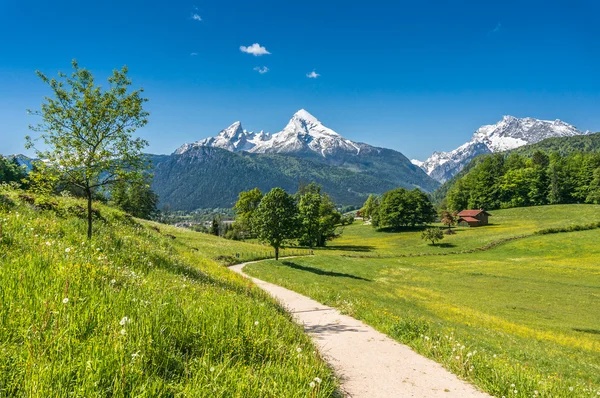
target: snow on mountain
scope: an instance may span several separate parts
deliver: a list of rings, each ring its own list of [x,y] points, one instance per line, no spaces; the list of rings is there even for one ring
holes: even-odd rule
[[[314,152],[326,157],[340,151],[357,153],[361,152],[359,144],[346,139],[334,131],[326,127],[316,118],[307,111],[303,109],[296,112],[283,130],[275,134],[246,132],[239,121],[223,130],[215,137],[207,138],[191,144],[185,144],[174,153],[179,154],[184,153],[190,149],[201,146],[219,147],[234,152],[245,151],[255,153],[306,153]]]
[[[532,118],[518,118],[511,116],[504,116],[502,120],[493,125],[485,125],[479,128],[473,135],[471,140],[450,152],[436,152],[428,159],[420,164],[412,162],[420,167],[431,177],[440,182],[445,182],[457,174],[475,157],[485,153],[501,152],[517,148],[524,145],[536,143],[550,137],[564,137],[587,134],[591,132],[583,132],[571,125],[559,120],[552,121],[540,120]]]
[[[182,154],[193,148],[205,146],[216,147],[228,150],[233,152],[244,151],[249,151],[257,145],[257,144],[271,140],[271,135],[262,131],[258,133],[253,132],[249,132],[243,129],[241,122],[238,121],[220,132],[217,136],[208,138],[192,143],[185,144],[175,151],[176,154]]]

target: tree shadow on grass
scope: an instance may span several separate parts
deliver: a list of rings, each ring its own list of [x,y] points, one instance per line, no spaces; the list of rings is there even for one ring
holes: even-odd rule
[[[326,276],[341,277],[371,282],[372,280],[360,277],[350,274],[342,273],[331,271],[325,271],[317,268],[301,265],[293,262],[287,261],[283,261],[281,264],[288,267],[299,270],[308,272],[319,275]]]
[[[436,247],[445,248],[453,248],[457,246],[455,244],[446,242],[447,243],[438,243],[435,245]]]
[[[332,246],[328,246],[321,248],[318,249],[321,250],[329,250],[344,251],[365,252],[369,252],[374,250],[375,248],[374,246],[364,245],[334,245]]]

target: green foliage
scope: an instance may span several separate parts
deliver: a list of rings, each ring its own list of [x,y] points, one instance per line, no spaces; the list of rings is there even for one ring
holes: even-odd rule
[[[16,183],[20,185],[26,177],[26,172],[24,168],[20,166],[16,158],[7,158],[0,155],[0,184],[5,183]]]
[[[252,226],[254,222],[254,215],[263,197],[262,192],[257,188],[252,189],[252,190],[240,192],[236,203],[234,209],[236,216],[235,230],[237,231],[237,235],[244,238],[253,236],[252,231]]]
[[[157,212],[158,196],[152,191],[149,185],[145,180],[128,183],[121,181],[113,185],[111,191],[111,201],[115,206],[137,218],[149,219],[153,218]]]
[[[448,227],[448,230],[457,223],[457,212],[453,212],[446,210],[444,210],[440,212],[440,219],[441,223]]]
[[[426,194],[417,189],[411,191],[401,188],[384,193],[381,199],[380,204],[377,208],[376,214],[372,214],[372,223],[374,227],[381,228],[389,228],[396,229],[404,227],[413,227],[429,223],[435,220],[436,213],[434,208]]]
[[[141,172],[147,165],[141,151],[148,144],[143,139],[131,137],[135,130],[146,125],[148,113],[143,109],[143,104],[148,100],[141,96],[143,89],[128,92],[131,81],[127,76],[127,67],[117,70],[108,78],[109,89],[103,90],[97,85],[91,72],[84,68],[80,68],[76,60],[72,61],[74,72],[69,76],[59,72],[58,78],[49,78],[38,70],[37,74],[51,89],[54,98],[46,97],[40,111],[29,111],[34,115],[39,116],[42,120],[37,126],[30,126],[32,130],[41,133],[40,138],[48,149],[36,151],[37,158],[46,160],[46,166],[54,173],[60,176],[60,180],[83,191],[88,201],[88,238],[92,237],[92,224],[91,205],[94,193],[106,186],[119,182],[129,182],[138,180],[143,177]],[[34,148],[34,140],[27,136],[27,148]],[[31,171],[32,180],[41,169]],[[37,179],[41,181],[46,178],[46,173]]]
[[[363,206],[360,210],[361,215],[364,219],[368,219],[372,217],[376,213],[377,213],[379,205],[379,201],[378,198],[371,194],[367,199]]]
[[[253,229],[258,237],[259,241],[267,243],[275,249],[275,258],[279,259],[279,251],[282,245],[287,242],[296,237],[297,232],[298,214],[298,210],[294,198],[290,195],[280,188],[274,188],[263,197],[255,213]]]
[[[296,194],[298,202],[299,216],[299,226],[298,241],[300,245],[311,247],[324,247],[327,241],[336,237],[336,226],[341,222],[342,218],[341,214],[336,210],[335,205],[331,200],[328,195],[321,192],[321,187],[313,183],[304,187]]]
[[[433,228],[428,228],[422,231],[421,238],[422,239],[431,242],[434,247],[436,243],[437,242],[441,241],[444,237],[442,230],[438,228],[432,227]]]
[[[530,160],[513,152],[504,161],[504,155],[500,154],[485,157],[467,173],[455,182],[454,186],[448,193],[447,204],[450,209],[459,210],[470,208],[482,208],[490,210],[502,208],[568,203],[598,203],[600,180],[600,154],[592,153],[575,153],[565,156],[555,153],[550,156],[536,150]]]

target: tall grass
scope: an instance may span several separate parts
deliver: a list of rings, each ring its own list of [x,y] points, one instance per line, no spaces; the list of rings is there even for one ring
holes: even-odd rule
[[[309,340],[281,307],[259,290],[200,253],[192,252],[183,245],[111,208],[97,205],[94,239],[84,239],[85,224],[79,200],[64,198],[35,198],[2,186],[0,190],[0,223],[3,227],[0,242],[0,396],[131,396],[326,397],[335,393],[336,381]]]

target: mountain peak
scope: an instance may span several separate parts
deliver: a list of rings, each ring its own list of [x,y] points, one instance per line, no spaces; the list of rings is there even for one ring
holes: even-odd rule
[[[292,118],[292,119],[303,120],[310,123],[316,124],[320,124],[321,122],[315,117],[307,111],[305,109],[301,109],[295,113]]]

